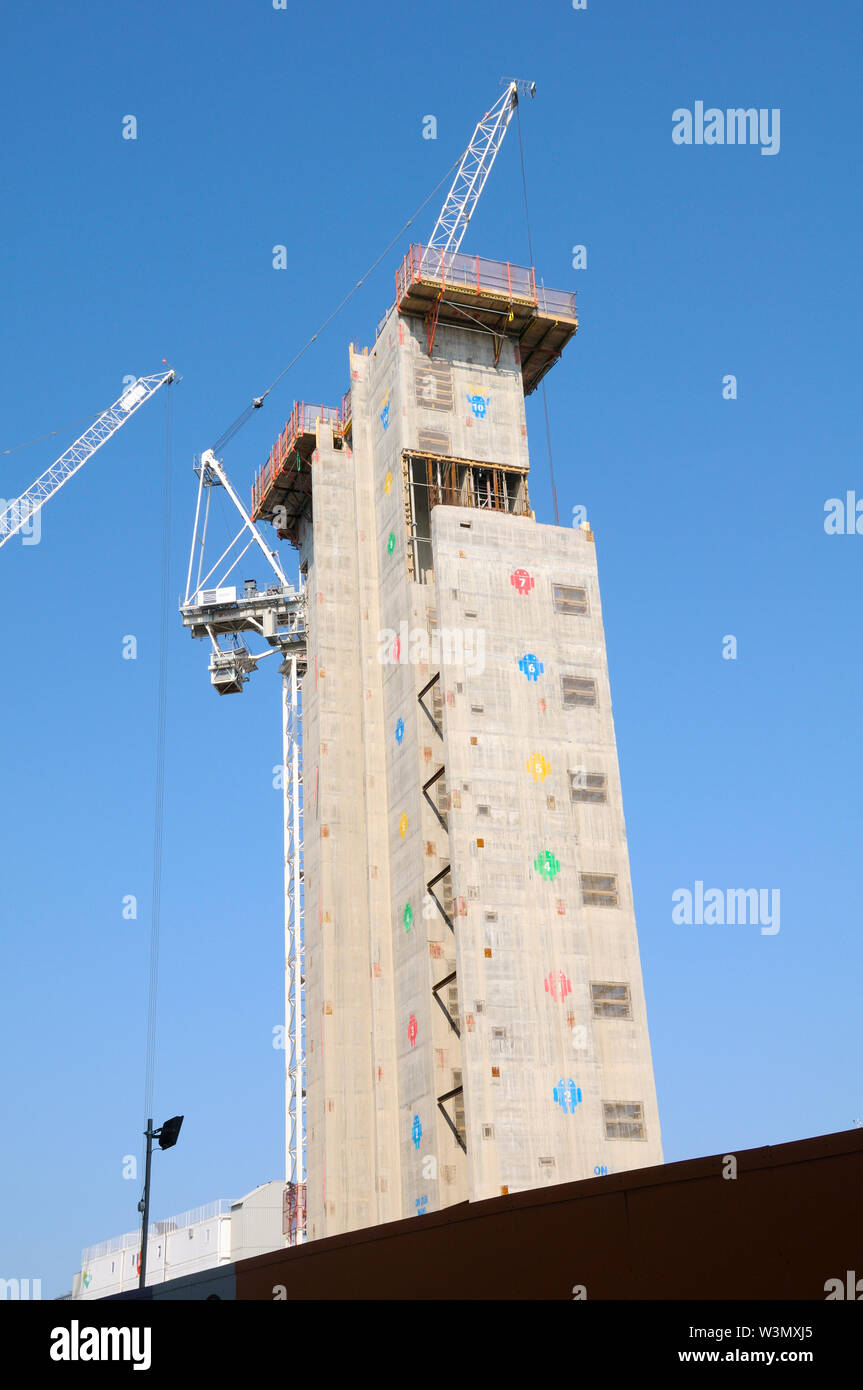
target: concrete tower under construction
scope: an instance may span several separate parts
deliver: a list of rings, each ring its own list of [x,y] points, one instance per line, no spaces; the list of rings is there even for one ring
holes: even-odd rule
[[[662,1162],[660,1134],[634,913],[593,536],[589,528],[539,525],[531,508],[525,401],[577,330],[574,296],[538,288],[532,269],[412,246],[397,273],[395,298],[370,349],[350,349],[350,391],[339,407],[297,406],[253,487],[253,516],[271,521],[298,549],[308,612],[307,669],[302,688],[304,816],[306,1235],[312,1239],[503,1194]]]

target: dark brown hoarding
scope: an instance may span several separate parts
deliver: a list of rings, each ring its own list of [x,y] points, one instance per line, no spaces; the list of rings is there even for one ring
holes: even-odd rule
[[[859,1297],[863,1297],[863,1130],[858,1129],[801,1141],[681,1162],[496,1198],[259,1256],[236,1264],[236,1298],[245,1300],[302,1299],[612,1299],[821,1300],[860,1281]]]

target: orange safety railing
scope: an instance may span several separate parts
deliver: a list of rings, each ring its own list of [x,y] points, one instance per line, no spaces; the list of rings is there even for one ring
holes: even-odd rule
[[[440,285],[442,289],[453,288],[473,291],[479,294],[485,291],[511,300],[518,300],[532,304],[542,312],[554,317],[576,318],[575,295],[569,292],[537,288],[534,269],[458,253],[446,253],[440,249],[411,245],[395,277],[397,303],[406,295],[412,284],[423,281]]]
[[[313,435],[318,421],[324,421],[332,425],[334,434],[344,434],[347,423],[350,418],[350,391],[342,400],[341,407],[332,407],[296,402],[290,416],[264,464],[253,482],[251,494],[253,516],[257,513],[275,478],[290,467],[291,457],[295,452],[298,440],[304,435]]]

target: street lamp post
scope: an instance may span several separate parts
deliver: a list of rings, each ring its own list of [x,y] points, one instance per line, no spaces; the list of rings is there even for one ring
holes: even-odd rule
[[[148,1118],[145,1134],[147,1143],[144,1192],[137,1209],[142,1213],[142,1226],[139,1283],[139,1290],[145,1287],[147,1259],[152,1147],[152,1141],[158,1137],[160,1149],[171,1148],[176,1144],[184,1116],[180,1115],[169,1119],[158,1129],[154,1130],[152,1117]]]

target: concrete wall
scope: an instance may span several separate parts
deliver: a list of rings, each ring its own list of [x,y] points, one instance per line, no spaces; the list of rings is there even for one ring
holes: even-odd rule
[[[533,518],[434,506],[420,559],[411,544],[406,454],[414,452],[526,470],[528,454],[518,346],[505,340],[496,363],[491,335],[442,325],[430,358],[423,324],[392,309],[371,351],[351,352],[352,447],[337,448],[329,427],[320,426],[312,467],[313,519],[300,536],[310,614],[308,673],[304,683],[305,906],[307,1048],[308,1234],[313,1239],[486,1196],[660,1160],[661,1149],[633,912],[593,543],[581,532],[537,526]],[[576,754],[608,777],[608,804],[573,805],[568,778]],[[644,1106],[645,1140],[607,1140],[602,1105],[611,1101]],[[590,1000],[591,981],[627,982],[632,1018],[595,1021]],[[597,709],[563,715],[559,676],[567,671],[592,676],[598,685]],[[578,874],[586,871],[616,876],[620,903],[614,910],[584,906]],[[554,582],[588,587],[591,611],[586,619],[555,616],[550,599]],[[463,1082],[467,1157],[437,1102]],[[442,629],[486,642],[482,672],[473,650],[457,659],[433,646]],[[453,931],[435,905],[428,885],[450,865],[457,914]],[[420,691],[440,671],[443,729],[437,732],[419,704]],[[441,765],[445,770],[443,825],[422,788]],[[533,652],[544,661],[542,681],[527,678],[517,662]],[[454,1013],[458,1033],[435,1000],[434,987],[456,970],[458,979],[438,996]],[[547,851],[558,867],[549,878],[533,862]],[[517,571],[529,572],[533,586],[522,594],[512,579]],[[541,778],[529,770],[541,755],[551,767]]]
[[[459,909],[456,943],[464,1028],[463,1049],[471,1199],[590,1176],[598,1169],[617,1171],[661,1162],[662,1152],[633,906],[593,537],[588,531],[537,525],[529,519],[441,506],[432,512],[433,548],[441,627],[459,660],[443,660],[445,757],[451,794],[450,833],[455,895]],[[644,1109],[644,1140],[606,1138],[603,1102],[640,1103]],[[594,1017],[590,982],[628,985],[631,1018]],[[616,876],[619,907],[584,905],[580,872]],[[607,776],[606,803],[572,802],[569,773],[581,768]],[[596,706],[564,707],[562,677],[570,675],[595,680]],[[563,585],[586,593],[587,615],[556,613],[552,586]]]
[[[307,564],[308,670],[303,683],[306,1060],[307,1219],[310,1238],[371,1223],[377,1218],[374,1175],[371,1019],[369,984],[369,912],[363,742],[363,691],[358,633],[360,619],[356,508],[353,464],[348,450],[335,448],[330,428],[322,425],[312,465],[314,525],[302,534],[301,563]]]

